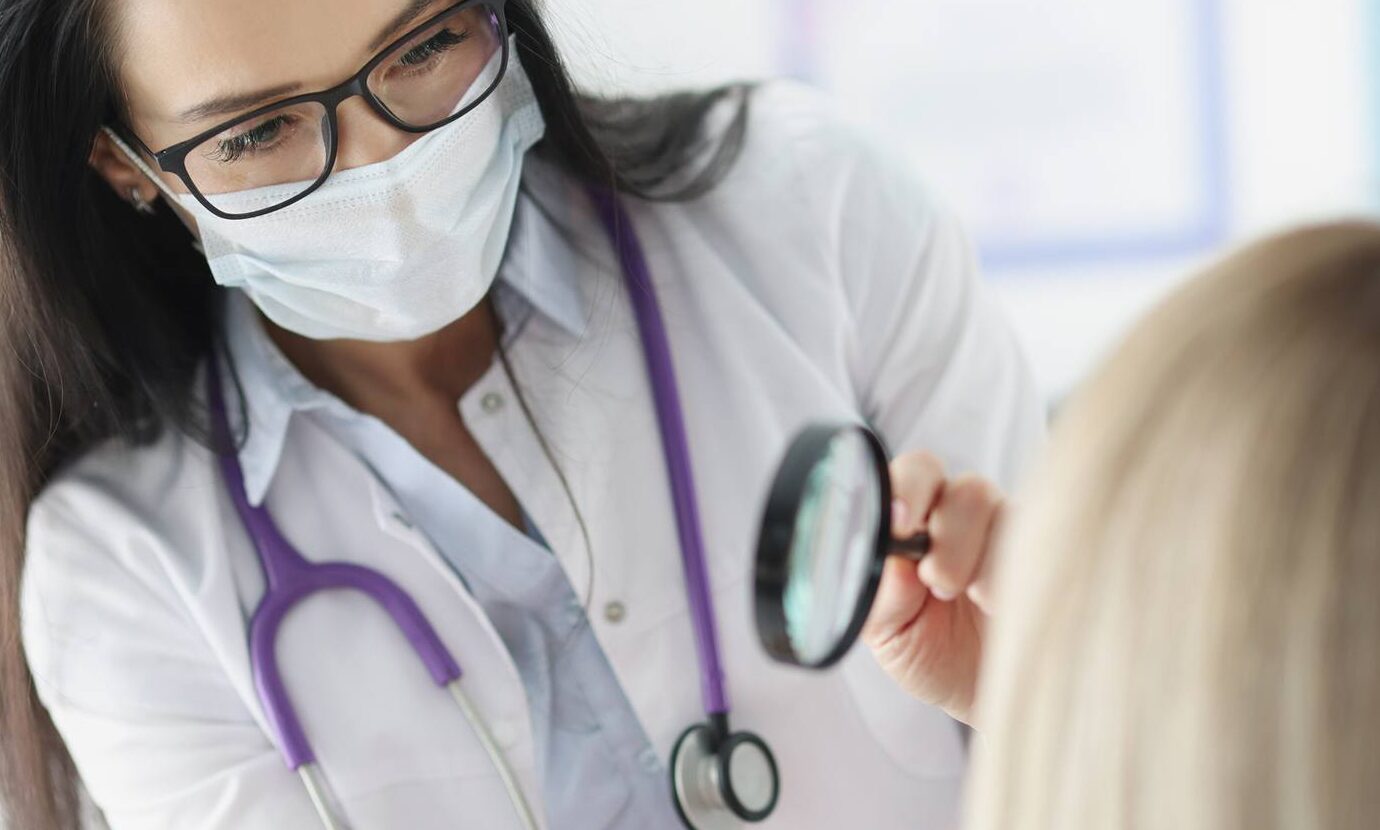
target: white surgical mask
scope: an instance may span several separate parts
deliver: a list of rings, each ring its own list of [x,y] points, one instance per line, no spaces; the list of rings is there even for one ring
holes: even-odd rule
[[[314,339],[350,338],[377,341],[411,340],[438,330],[473,309],[487,293],[499,268],[511,227],[525,153],[544,134],[544,123],[528,78],[514,56],[500,84],[487,99],[461,119],[426,134],[387,161],[333,173],[321,187],[300,202],[256,218],[229,220],[215,216],[190,194],[169,194],[195,217],[205,253],[216,283],[243,288],[268,318],[284,328]],[[228,212],[247,212],[275,197],[272,191],[297,184],[217,195],[217,207]],[[472,86],[473,91],[486,90],[498,66],[498,58]]]

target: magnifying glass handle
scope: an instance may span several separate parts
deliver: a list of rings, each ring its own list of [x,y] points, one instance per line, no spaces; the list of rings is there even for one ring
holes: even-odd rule
[[[922,531],[917,535],[907,539],[892,539],[890,555],[899,556],[914,562],[919,562],[927,555],[931,548],[931,538],[927,532]]]

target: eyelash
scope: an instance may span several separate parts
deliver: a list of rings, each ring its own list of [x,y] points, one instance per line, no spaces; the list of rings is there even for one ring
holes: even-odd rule
[[[414,47],[405,53],[396,61],[396,65],[410,71],[419,71],[420,67],[432,58],[443,53],[468,40],[470,36],[469,31],[453,32],[448,29],[444,29],[432,37]]]
[[[213,160],[227,164],[234,163],[247,154],[261,152],[266,144],[278,135],[284,127],[290,126],[292,119],[285,115],[279,115],[218,143]],[[454,32],[445,29],[414,47],[397,59],[395,64],[411,74],[425,71],[425,64],[433,58],[446,52],[471,38],[468,31]]]
[[[217,152],[213,160],[223,163],[233,163],[247,154],[261,151],[265,145],[279,135],[284,127],[290,126],[293,120],[287,115],[283,114],[267,120],[232,137],[220,141],[217,146]]]

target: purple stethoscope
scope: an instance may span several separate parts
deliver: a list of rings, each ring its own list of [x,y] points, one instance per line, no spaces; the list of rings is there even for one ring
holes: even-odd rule
[[[764,820],[776,806],[781,782],[774,757],[763,740],[750,732],[732,732],[684,422],[666,332],[640,242],[623,205],[612,192],[590,189],[590,197],[617,252],[638,325],[668,468],[696,646],[706,720],[687,728],[676,741],[670,762],[673,801],[682,821],[693,830],[716,830]],[[290,698],[277,663],[275,644],[281,623],[292,608],[316,592],[351,589],[368,596],[388,612],[434,680],[451,694],[497,769],[523,826],[535,830],[539,825],[511,769],[483,719],[461,687],[462,670],[410,595],[377,571],[351,563],[308,561],[284,538],[265,507],[248,503],[241,466],[234,451],[220,454],[220,468],[237,511],[263,566],[267,588],[250,621],[249,649],[256,690],[275,740],[288,766],[299,774],[325,827],[335,830],[346,827],[333,810],[329,791]],[[224,447],[232,447],[226,407],[215,358],[208,361],[208,397],[216,440]]]

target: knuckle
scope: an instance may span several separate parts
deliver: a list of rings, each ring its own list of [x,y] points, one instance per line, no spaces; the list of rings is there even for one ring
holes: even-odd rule
[[[891,464],[891,471],[894,476],[908,480],[923,480],[940,479],[944,477],[944,470],[942,462],[933,454],[927,451],[914,451],[902,455],[893,460]]]
[[[955,508],[967,512],[977,512],[996,507],[1002,500],[1001,491],[990,480],[974,475],[965,475],[952,480],[946,489],[945,500]]]
[[[961,588],[965,578],[963,564],[958,558],[941,556],[927,559],[928,564],[923,575],[923,581],[930,586],[951,594],[955,593]]]
[[[958,557],[950,555],[934,558],[928,575],[931,583],[943,586],[956,586],[963,576],[962,569],[962,560]]]
[[[945,477],[945,469],[942,460],[937,456],[931,452],[922,450],[913,453],[914,463],[918,469],[922,470],[933,477],[941,479]]]

